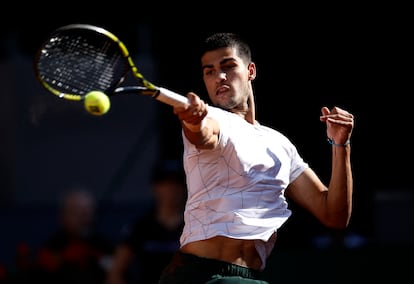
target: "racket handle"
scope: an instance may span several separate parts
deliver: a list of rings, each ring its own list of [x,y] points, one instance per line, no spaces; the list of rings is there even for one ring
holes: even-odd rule
[[[175,107],[176,106],[180,106],[185,107],[189,105],[190,105],[188,98],[184,96],[164,88],[160,87],[161,88],[158,88],[159,93],[154,98],[162,102],[170,105]]]

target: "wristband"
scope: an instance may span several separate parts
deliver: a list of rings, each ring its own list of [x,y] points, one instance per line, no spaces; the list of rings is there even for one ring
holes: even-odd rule
[[[343,144],[336,144],[334,140],[330,138],[327,138],[328,143],[332,145],[333,146],[340,147],[344,147],[350,144],[350,140],[348,140]]]

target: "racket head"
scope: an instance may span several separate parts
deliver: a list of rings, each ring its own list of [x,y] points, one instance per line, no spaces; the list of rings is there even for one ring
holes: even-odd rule
[[[91,91],[100,91],[110,96],[113,92],[124,80],[129,70],[134,67],[134,72],[139,74],[134,65],[127,49],[123,43],[112,33],[100,27],[86,24],[70,24],[54,30],[41,46],[35,56],[34,62],[34,66],[36,77],[43,87],[58,97],[70,100],[83,100],[86,95]],[[144,80],[142,76],[134,76],[139,80]]]

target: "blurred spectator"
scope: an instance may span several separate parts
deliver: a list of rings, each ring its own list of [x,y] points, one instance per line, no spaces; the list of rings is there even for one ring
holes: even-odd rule
[[[25,242],[18,243],[16,248],[15,265],[15,269],[11,270],[12,273],[8,273],[8,278],[9,282],[6,281],[5,283],[18,284],[29,283],[33,272],[34,267],[31,252],[30,246]]]
[[[95,198],[88,191],[81,189],[73,189],[65,195],[60,205],[59,220],[60,225],[56,232],[41,246],[37,252],[33,282],[45,284],[53,283],[66,284],[86,284],[104,283],[105,276],[106,272],[105,263],[113,252],[113,244],[96,230],[95,226],[95,214],[96,210]]]
[[[0,264],[0,282],[1,284],[8,283],[7,281],[8,277],[8,272],[5,265],[1,263]]]
[[[114,256],[111,268],[109,270],[106,284],[119,284],[142,283],[148,284],[157,283],[162,270],[170,260],[173,254],[179,247],[179,238],[181,234],[184,222],[183,219],[183,212],[186,199],[186,185],[181,163],[174,160],[168,160],[161,163],[155,167],[151,181],[151,187],[154,198],[153,205],[145,215],[140,217],[132,224],[131,228],[117,247]]]

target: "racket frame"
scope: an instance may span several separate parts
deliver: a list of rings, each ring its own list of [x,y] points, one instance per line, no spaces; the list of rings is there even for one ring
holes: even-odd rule
[[[60,32],[67,30],[73,30],[77,29],[93,31],[102,34],[108,38],[119,47],[120,53],[126,61],[128,66],[123,74],[116,84],[115,88],[102,91],[109,97],[120,94],[138,94],[152,97],[164,103],[174,106],[185,106],[189,105],[188,98],[184,96],[167,89],[155,85],[146,79],[138,69],[133,60],[125,44],[115,35],[104,28],[88,24],[70,24],[56,29],[43,44],[36,54],[34,62],[36,76],[38,80],[44,88],[56,96],[67,100],[80,101],[84,100],[85,96],[91,91],[97,91],[95,90],[91,90],[82,94],[74,94],[61,92],[42,79],[38,66],[39,61],[43,53],[47,52],[45,48],[52,38]],[[134,86],[120,86],[123,82],[130,71],[134,77],[139,82]]]

